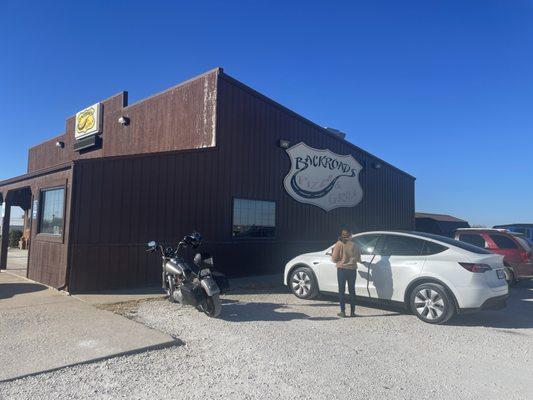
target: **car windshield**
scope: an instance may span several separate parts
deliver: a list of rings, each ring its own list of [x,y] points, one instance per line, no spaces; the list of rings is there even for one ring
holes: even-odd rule
[[[442,242],[477,254],[492,254],[491,252],[479,247],[463,242],[446,237],[438,235],[428,233],[418,232],[413,232],[418,236],[424,237]]]

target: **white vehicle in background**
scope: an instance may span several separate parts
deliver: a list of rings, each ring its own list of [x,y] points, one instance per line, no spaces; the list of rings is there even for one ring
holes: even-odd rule
[[[358,264],[356,287],[356,295],[374,300],[402,303],[420,319],[425,322],[436,324],[444,323],[457,313],[465,313],[488,309],[500,309],[505,307],[508,294],[508,286],[505,279],[503,256],[494,254],[478,247],[442,236],[418,232],[377,231],[353,235],[353,239],[359,246],[362,252],[362,263]],[[335,264],[331,260],[332,246],[325,250],[298,256],[287,263],[284,273],[284,282],[298,298],[311,299],[316,297],[322,292],[338,293],[337,273]]]

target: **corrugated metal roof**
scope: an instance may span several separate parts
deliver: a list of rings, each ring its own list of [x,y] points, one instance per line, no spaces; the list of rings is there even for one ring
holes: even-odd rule
[[[425,218],[432,219],[437,221],[458,222],[468,222],[466,221],[449,215],[443,214],[424,213],[416,212],[415,214],[415,218]]]
[[[512,223],[510,224],[502,224],[493,226],[493,228],[497,228],[495,229],[502,228],[514,227],[517,228],[533,228],[533,223]]]

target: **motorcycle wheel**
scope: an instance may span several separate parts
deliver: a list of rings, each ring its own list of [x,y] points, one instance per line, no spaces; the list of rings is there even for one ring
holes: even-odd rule
[[[210,297],[207,297],[202,307],[204,313],[210,317],[215,318],[219,316],[221,311],[221,302],[218,294],[217,294]]]
[[[172,303],[176,303],[176,299],[175,301],[173,290],[169,288],[167,288],[166,291],[168,297],[168,301]]]

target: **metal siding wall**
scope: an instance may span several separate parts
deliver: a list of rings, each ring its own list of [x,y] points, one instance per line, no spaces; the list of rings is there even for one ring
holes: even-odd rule
[[[278,203],[278,239],[284,241],[302,241],[321,242],[335,237],[339,225],[344,224],[356,225],[360,230],[381,229],[412,229],[414,220],[413,179],[382,162],[382,169],[373,169],[372,165],[377,159],[325,134],[312,124],[243,87],[223,74],[219,79],[218,90],[219,108],[217,133],[222,156],[232,161],[230,190],[233,196],[263,199],[275,199]],[[291,165],[285,151],[277,147],[277,139],[289,139],[293,145],[301,141],[315,148],[327,148],[339,154],[351,154],[366,166],[360,177],[365,194],[361,203],[352,209],[337,209],[327,212],[311,205],[298,203],[286,194],[282,182]]]
[[[102,147],[78,153],[72,150],[75,142],[74,133],[75,115],[66,120],[65,133],[57,137],[29,149],[28,164],[29,172],[56,165],[73,160],[106,157],[209,147],[215,146],[215,130],[216,88],[218,69],[204,74],[170,89],[126,107],[127,93],[123,92],[102,101],[103,111]],[[122,115],[130,118],[130,126],[123,126],[117,121]],[[57,140],[64,141],[65,147],[60,149],[54,146]]]
[[[160,278],[159,257],[144,252],[146,242],[153,240],[173,244],[187,232],[197,228],[206,238],[204,251],[212,252],[219,267],[233,276],[261,273],[281,272],[286,261],[297,254],[324,248],[335,240],[339,224],[357,225],[360,230],[385,229],[412,229],[414,222],[414,182],[412,178],[384,164],[378,171],[370,166],[375,158],[325,134],[318,128],[278,106],[233,83],[230,79],[219,77],[217,98],[217,147],[208,149],[80,161],[76,165],[76,237],[72,250],[72,272],[70,278],[70,290],[74,292],[158,283]],[[327,148],[339,154],[353,154],[358,161],[367,165],[360,179],[366,195],[357,207],[337,209],[327,212],[313,206],[296,202],[284,191],[283,180],[290,167],[288,155],[276,145],[279,138],[288,139],[294,144],[303,141],[314,148]],[[233,197],[273,200],[277,203],[277,237],[271,240],[242,241],[231,239]]]
[[[0,191],[5,195],[8,191],[15,190],[22,188],[30,188],[32,193],[32,198],[39,200],[39,207],[41,207],[40,191],[47,188],[65,186],[65,200],[64,233],[62,238],[51,237],[44,235],[38,235],[38,220],[31,220],[30,247],[27,274],[28,278],[56,288],[64,286],[66,282],[68,249],[70,233],[69,228],[70,224],[72,185],[72,178],[70,166],[62,169],[62,170],[45,174],[12,184],[7,184],[0,187]]]
[[[126,157],[103,159],[81,162],[76,165],[76,189],[79,194],[75,200],[76,219],[75,236],[72,249],[72,264],[69,289],[74,292],[142,285],[147,283],[156,284],[161,277],[158,257],[144,252],[148,240],[155,240],[171,245],[188,232],[196,228],[206,236],[208,246],[213,243],[222,224],[223,212],[213,191],[218,179],[215,173],[224,174],[217,166],[216,150],[207,150],[191,152],[168,153],[135,157]]]

